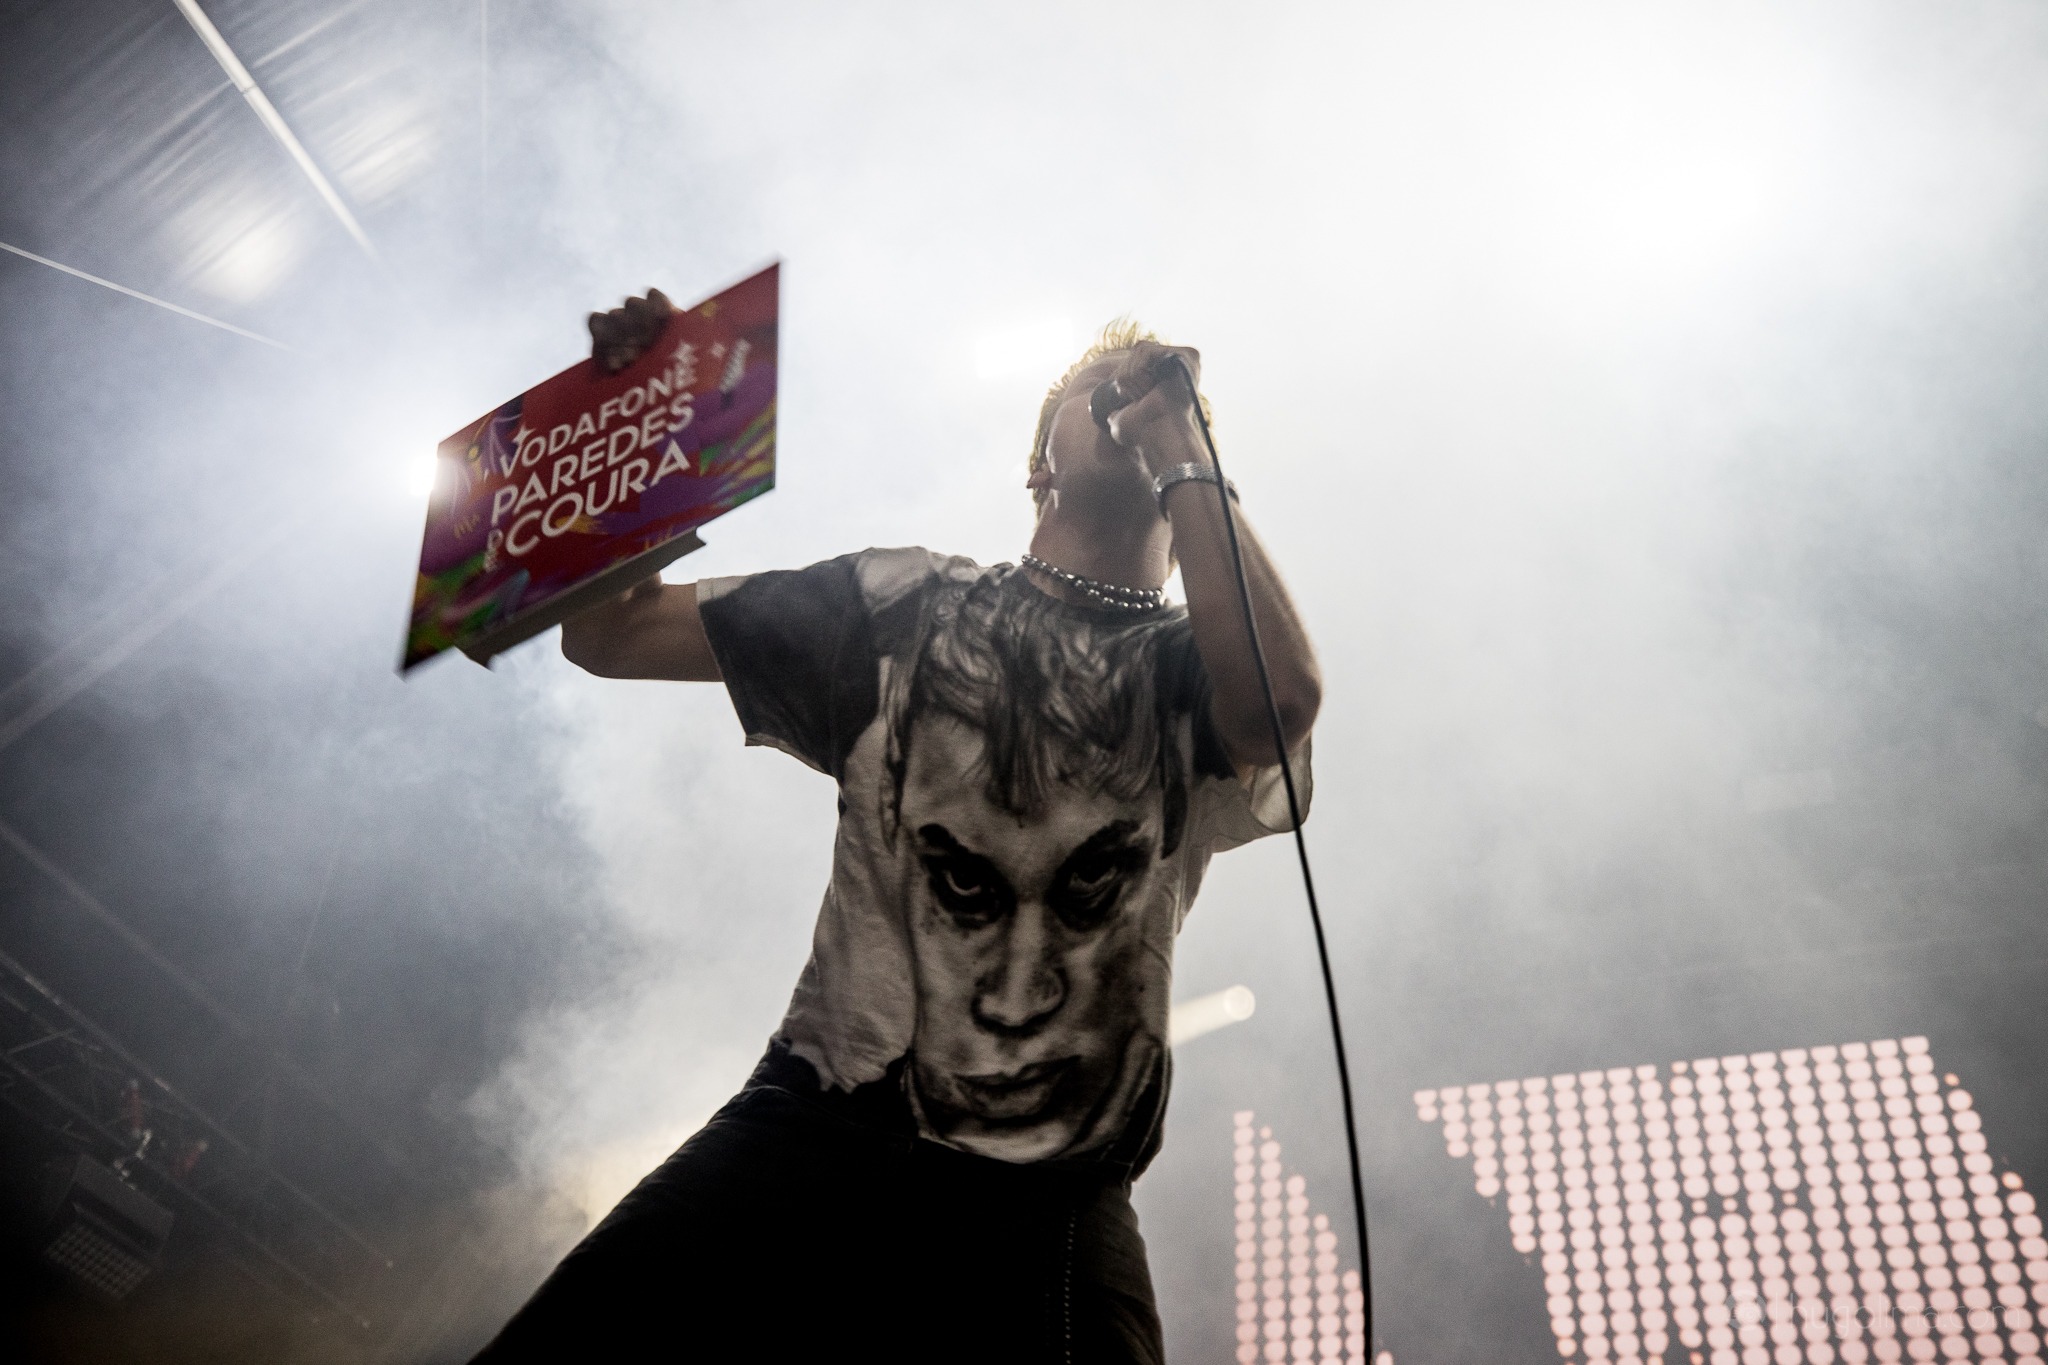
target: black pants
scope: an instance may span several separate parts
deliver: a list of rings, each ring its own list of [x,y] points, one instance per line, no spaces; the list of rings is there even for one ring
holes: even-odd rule
[[[635,1189],[575,1248],[474,1364],[592,1360],[888,1361],[1156,1365],[1165,1358],[1143,1241],[1122,1179],[1059,1165],[1016,1166],[855,1124],[818,1101],[770,1086],[747,1088]]]

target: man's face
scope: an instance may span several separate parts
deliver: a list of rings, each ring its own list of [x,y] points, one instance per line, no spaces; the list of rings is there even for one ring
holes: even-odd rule
[[[1159,516],[1151,490],[1151,477],[1138,453],[1115,442],[1092,418],[1089,402],[1097,386],[1116,376],[1126,358],[1121,354],[1101,358],[1078,373],[1068,384],[1047,432],[1047,462],[1063,513],[1089,520],[1129,518],[1148,528]]]
[[[1040,816],[1019,820],[987,800],[979,736],[950,718],[924,718],[914,725],[902,805],[903,829],[911,858],[910,927],[919,980],[919,1016],[911,1069],[922,1111],[939,1135],[973,1151],[1013,1161],[1051,1156],[1093,1138],[1097,1117],[1119,1115],[1144,1077],[1153,1041],[1140,1034],[1147,990],[1164,990],[1164,975],[1148,982],[1142,952],[1144,890],[1160,868],[1157,802],[1063,790]]]

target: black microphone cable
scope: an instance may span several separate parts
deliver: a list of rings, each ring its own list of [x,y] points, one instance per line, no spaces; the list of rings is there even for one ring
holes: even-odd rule
[[[1170,362],[1177,366],[1188,387],[1215,479],[1215,488],[1225,528],[1245,624],[1286,795],[1292,831],[1316,945],[1326,1001],[1342,1103],[1353,1207],[1358,1236],[1365,1360],[1376,1360],[1372,1290],[1366,1207],[1348,1059],[1326,936],[1303,832],[1303,818],[1285,740],[1285,734],[1259,634],[1234,512],[1213,438],[1191,367],[1184,356],[1170,352],[1155,368],[1155,375]],[[1106,423],[1107,412],[1097,417]]]

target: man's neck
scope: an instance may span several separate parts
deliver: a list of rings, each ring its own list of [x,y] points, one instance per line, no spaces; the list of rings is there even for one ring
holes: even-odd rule
[[[1108,526],[1082,525],[1056,507],[1047,509],[1034,531],[1029,549],[1035,557],[1066,572],[1103,583],[1132,588],[1156,588],[1164,583],[1171,570],[1170,532],[1163,521],[1142,529],[1127,522]],[[1060,584],[1044,583],[1064,596],[1069,595]]]

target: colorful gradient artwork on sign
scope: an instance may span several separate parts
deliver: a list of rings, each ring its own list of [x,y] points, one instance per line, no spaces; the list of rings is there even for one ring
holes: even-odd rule
[[[779,266],[772,267],[671,317],[657,341],[627,369],[609,375],[585,359],[491,412],[440,443],[410,624],[400,666],[402,672],[454,647],[482,661],[620,590],[698,546],[697,528],[774,486]]]

